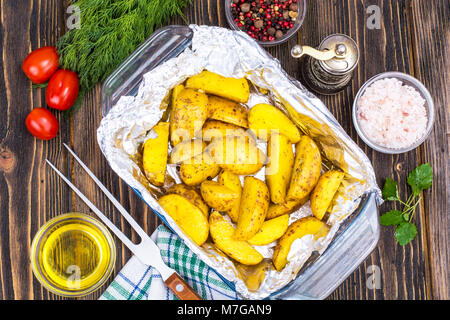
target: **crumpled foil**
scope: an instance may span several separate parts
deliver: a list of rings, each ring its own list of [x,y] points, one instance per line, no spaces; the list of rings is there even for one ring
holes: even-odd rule
[[[270,56],[264,49],[244,33],[217,27],[190,25],[193,32],[192,46],[174,58],[158,66],[144,75],[136,96],[123,96],[102,120],[97,132],[98,143],[104,155],[112,168],[128,185],[140,193],[145,202],[165,217],[170,227],[183,238],[187,246],[207,264],[235,285],[237,291],[244,299],[262,299],[279,290],[295,278],[298,272],[314,251],[322,255],[335,236],[340,224],[358,207],[363,194],[373,192],[377,193],[377,202],[382,203],[381,193],[377,185],[373,168],[368,158],[343,130],[324,104],[297,81],[288,76],[281,68],[279,61]],[[266,259],[257,267],[246,267],[235,263],[218,250],[210,240],[200,247],[193,243],[181,230],[172,219],[158,204],[157,199],[165,191],[150,184],[143,173],[140,162],[140,149],[144,141],[153,134],[152,127],[163,117],[169,93],[171,89],[191,76],[200,73],[204,68],[227,77],[246,78],[253,84],[250,99],[247,104],[249,108],[258,103],[265,102],[272,104],[287,112],[304,133],[310,135],[320,147],[324,158],[324,168],[338,168],[346,173],[346,178],[334,200],[334,207],[327,221],[330,227],[328,235],[315,241],[311,235],[295,240],[288,257],[288,264],[281,272],[277,272],[270,263],[275,243],[256,247]],[[300,218],[312,215],[309,202],[290,215],[290,223]],[[181,183],[175,165],[168,165],[167,173],[177,183]],[[264,168],[254,175],[264,181]],[[254,279],[261,285],[254,287],[249,284],[249,279]],[[260,149],[266,151],[265,147],[260,145]]]

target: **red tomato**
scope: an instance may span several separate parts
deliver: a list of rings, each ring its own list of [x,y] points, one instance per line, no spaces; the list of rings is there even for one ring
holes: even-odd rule
[[[25,59],[22,64],[22,70],[31,81],[38,84],[46,82],[55,72],[58,68],[59,64],[59,58],[55,47],[51,46],[47,46],[35,50],[30,53]]]
[[[30,112],[25,121],[26,126],[29,132],[34,136],[40,139],[45,140],[49,140],[53,138],[57,135],[59,129],[59,125],[58,121],[54,115],[47,109],[43,108],[35,108]]]
[[[76,100],[78,95],[79,89],[79,81],[78,77],[76,73],[70,70],[60,69],[50,78],[46,91],[46,101],[48,105],[52,108],[60,110],[66,110],[72,107]]]

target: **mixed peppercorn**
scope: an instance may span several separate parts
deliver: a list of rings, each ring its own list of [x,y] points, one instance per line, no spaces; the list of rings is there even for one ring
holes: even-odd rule
[[[281,38],[293,27],[298,16],[298,0],[233,0],[231,6],[231,13],[235,22],[239,29],[245,32],[254,39],[264,42],[271,42]]]

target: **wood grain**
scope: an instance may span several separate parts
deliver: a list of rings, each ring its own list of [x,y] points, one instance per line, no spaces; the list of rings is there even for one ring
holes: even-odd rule
[[[66,158],[59,154],[61,143],[67,136],[67,125],[60,115],[56,115],[61,124],[61,129],[57,138],[47,143],[35,139],[27,133],[24,124],[25,117],[32,108],[43,105],[45,101],[41,90],[31,90],[31,84],[21,70],[21,62],[31,49],[54,43],[60,34],[55,26],[60,24],[64,8],[60,1],[1,1],[1,33],[0,44],[2,52],[2,58],[0,78],[1,84],[0,107],[2,111],[0,146],[2,162],[0,169],[0,199],[2,211],[0,215],[1,235],[1,259],[0,294],[3,299],[17,299],[50,298],[48,294],[32,276],[29,260],[31,241],[39,226],[51,217],[69,210],[69,192],[51,177],[43,164],[43,160],[47,158],[63,168]]]
[[[436,117],[434,127],[429,139],[424,143],[423,149],[422,162],[429,162],[434,169],[434,175],[433,188],[424,193],[423,207],[420,213],[425,229],[423,236],[428,248],[429,260],[429,270],[431,274],[431,298],[448,300],[450,296],[449,291],[449,228],[448,215],[449,211],[448,202],[450,198],[449,182],[449,142],[450,124],[449,112],[450,100],[448,87],[450,66],[449,59],[446,57],[450,51],[450,26],[448,17],[450,16],[450,2],[446,1],[440,2],[433,2],[413,1],[411,7],[411,15],[413,50],[414,74],[429,89],[434,101],[436,112]]]
[[[319,96],[329,108],[345,130],[370,157],[381,186],[387,176],[399,181],[400,193],[405,199],[409,192],[406,179],[408,172],[421,163],[430,162],[435,172],[433,187],[425,193],[414,220],[420,233],[411,244],[401,247],[395,241],[392,228],[382,228],[381,238],[377,248],[355,272],[331,295],[329,299],[449,299],[448,216],[448,201],[450,197],[448,172],[449,132],[448,100],[449,66],[448,58],[450,33],[448,19],[450,13],[448,1],[390,0],[345,0],[339,1],[317,0],[307,2],[307,15],[298,36],[279,46],[266,48],[268,52],[276,58],[289,75],[299,79],[301,61],[290,58],[289,49],[298,42],[317,47],[321,40],[333,33],[344,33],[356,40],[361,51],[361,58],[351,83],[344,91],[332,96]],[[44,90],[31,88],[30,82],[21,71],[21,62],[30,51],[45,45],[53,45],[65,31],[65,1],[51,0],[30,0],[12,1],[0,0],[0,48],[2,61],[0,68],[0,179],[0,299],[62,299],[43,288],[33,276],[28,259],[33,236],[44,222],[61,213],[73,211],[90,212],[86,205],[77,198],[44,163],[47,158],[59,168],[127,235],[138,242],[138,238],[109,201],[82,170],[68,157],[62,146],[62,142],[67,142],[120,202],[150,235],[161,222],[151,211],[109,167],[99,149],[96,138],[96,132],[102,117],[100,106],[100,84],[86,96],[82,108],[66,119],[61,113],[55,112],[60,122],[60,133],[56,139],[44,142],[33,138],[25,129],[24,120],[31,109],[45,104]],[[378,73],[392,70],[406,72],[418,78],[430,89],[436,105],[436,122],[430,138],[419,148],[405,154],[393,156],[381,154],[370,149],[358,137],[351,121],[351,107],[357,91],[366,80]],[[195,0],[185,11],[186,22],[227,27],[223,0]],[[118,255],[113,276],[102,288],[84,299],[97,299],[130,257],[130,252],[117,240]],[[380,30],[371,30],[366,27],[366,7],[377,4],[381,10],[382,25]],[[381,289],[371,289],[366,285],[372,266],[377,266],[381,272]],[[182,17],[176,17],[167,24],[184,24]],[[396,208],[391,204],[383,204],[381,211]]]

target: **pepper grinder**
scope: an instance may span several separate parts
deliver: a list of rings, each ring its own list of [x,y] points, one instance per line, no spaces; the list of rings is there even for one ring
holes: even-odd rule
[[[308,46],[296,45],[291,50],[292,57],[297,58],[304,57],[301,64],[301,76],[304,84],[310,89],[321,94],[328,95],[334,94],[343,90],[349,83],[352,78],[352,72],[357,66],[359,59],[359,50],[355,41],[347,35],[341,34],[332,34],[323,40],[317,49]]]

